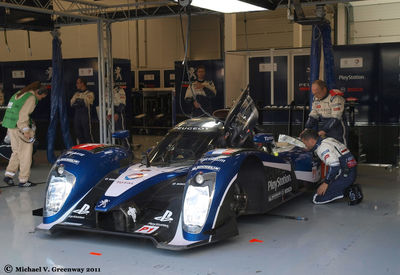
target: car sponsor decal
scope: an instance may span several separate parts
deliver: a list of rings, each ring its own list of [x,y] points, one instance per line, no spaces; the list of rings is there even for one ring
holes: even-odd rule
[[[205,162],[218,162],[225,163],[228,156],[220,155],[222,156],[212,157],[208,157],[202,158],[198,161],[202,163]]]
[[[110,201],[111,200],[105,199],[102,200],[98,203],[96,207],[103,208],[105,208]]]
[[[88,204],[84,204],[81,209],[77,209],[72,212],[80,215],[86,215],[90,213],[89,208],[90,210],[90,206]]]
[[[160,228],[157,226],[145,225],[143,226],[134,232],[138,233],[147,234],[151,234],[157,231]]]
[[[155,217],[154,219],[159,221],[162,222],[169,222],[173,221],[172,214],[173,216],[173,212],[169,210],[166,210],[164,214],[161,216]]]
[[[184,186],[187,184],[184,182],[174,182],[173,181],[172,186]]]
[[[81,162],[78,160],[73,159],[69,158],[61,158],[57,160],[57,163],[62,162],[66,162],[71,163],[77,165]]]
[[[268,200],[269,202],[279,198],[292,191],[292,187],[290,186],[273,194],[269,196],[268,195]]]
[[[279,177],[274,180],[269,180],[267,184],[268,184],[268,191],[274,190],[275,191],[282,186],[292,181],[291,175],[287,175],[285,176]]]
[[[145,174],[141,173],[135,173],[125,176],[125,180],[133,180],[139,178],[141,178],[145,176]]]
[[[74,155],[83,157],[84,156],[86,155],[83,153],[73,151],[69,151],[65,153],[65,156],[74,156]]]
[[[173,167],[175,168],[167,167],[151,167],[147,168],[141,164],[135,164],[129,168],[116,179],[110,186],[105,193],[105,196],[110,197],[117,197],[133,187],[150,178],[156,176],[160,174],[165,173],[176,171],[182,169],[182,167]]]
[[[194,171],[201,169],[216,171],[220,171],[221,168],[216,166],[206,165],[198,165],[192,168],[193,172]]]
[[[160,227],[167,228],[167,229],[169,228],[169,224],[157,223],[149,222],[148,225]]]

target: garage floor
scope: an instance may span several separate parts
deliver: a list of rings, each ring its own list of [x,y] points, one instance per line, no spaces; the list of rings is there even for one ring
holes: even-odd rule
[[[216,244],[180,252],[156,249],[150,241],[115,236],[70,232],[52,236],[33,230],[40,222],[40,218],[31,216],[31,210],[43,207],[45,184],[30,188],[3,188],[0,197],[0,274],[6,264],[16,267],[42,268],[47,267],[72,268],[76,267],[99,268],[103,274],[286,274],[400,274],[400,170],[389,171],[382,168],[360,167],[358,182],[362,184],[366,200],[357,206],[349,206],[344,202],[337,202],[329,205],[315,206],[310,202],[311,193],[303,195],[273,211],[274,214],[302,216],[307,217],[309,221],[299,221],[264,215],[241,217],[238,222],[240,235],[232,239]],[[35,165],[32,174],[32,181],[45,181],[50,165]],[[48,274],[75,274],[66,272],[49,272]],[[250,242],[253,238],[263,242]],[[102,255],[91,255],[91,251]]]

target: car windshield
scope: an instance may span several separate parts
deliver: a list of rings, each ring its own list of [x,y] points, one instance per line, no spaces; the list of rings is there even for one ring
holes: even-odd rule
[[[166,165],[191,165],[202,156],[205,152],[214,148],[214,142],[217,136],[217,132],[204,132],[182,131],[173,131],[168,134],[150,153],[148,158],[151,165],[163,166]]]

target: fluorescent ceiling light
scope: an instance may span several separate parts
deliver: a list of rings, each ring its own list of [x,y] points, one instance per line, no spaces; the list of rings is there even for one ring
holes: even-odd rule
[[[16,23],[26,23],[31,22],[37,20],[33,17],[27,17],[23,18],[16,20]]]
[[[223,13],[237,13],[241,12],[260,11],[266,10],[265,8],[254,5],[237,0],[192,0],[192,1],[191,5],[206,9],[212,10]],[[177,0],[174,1],[177,2]]]

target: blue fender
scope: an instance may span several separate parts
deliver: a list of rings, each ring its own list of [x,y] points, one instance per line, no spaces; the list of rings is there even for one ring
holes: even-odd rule
[[[234,149],[217,149],[206,153],[191,169],[188,175],[187,182],[188,182],[200,172],[207,173],[212,172],[216,172],[216,179],[214,192],[211,205],[206,222],[201,232],[197,234],[190,233],[183,230],[183,235],[186,240],[193,241],[203,241],[210,238],[209,232],[213,230],[217,221],[220,208],[224,202],[225,197],[235,180],[239,172],[244,161],[250,157],[256,157],[262,162],[268,162],[279,163],[285,165],[289,164],[285,160],[256,150]],[[189,186],[186,183],[186,188]]]
[[[124,148],[119,146],[100,145],[93,150],[82,149],[82,145],[72,147],[80,149],[72,149],[67,151],[60,156],[51,170],[55,170],[58,165],[63,165],[65,170],[74,175],[76,179],[76,181],[70,193],[59,212],[52,216],[43,218],[43,223],[46,224],[52,223],[60,219],[72,206],[78,202],[105,176],[112,171],[121,167],[121,162],[124,161],[128,164],[131,158],[131,153]],[[49,177],[47,185],[49,183],[50,177]]]

